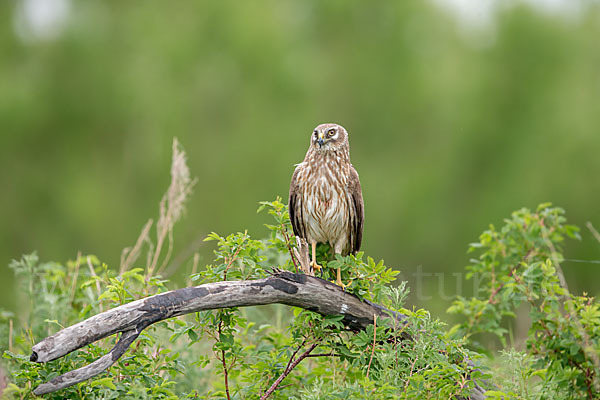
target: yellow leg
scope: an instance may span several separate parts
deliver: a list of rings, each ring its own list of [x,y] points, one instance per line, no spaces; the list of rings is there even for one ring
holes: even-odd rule
[[[343,284],[341,278],[341,271],[339,266],[337,269],[337,275],[336,284],[344,289],[346,288],[346,285]]]
[[[319,271],[321,270],[321,266],[317,264],[316,259],[316,242],[312,242],[311,244],[312,248],[312,260],[311,265],[314,272],[314,270]]]

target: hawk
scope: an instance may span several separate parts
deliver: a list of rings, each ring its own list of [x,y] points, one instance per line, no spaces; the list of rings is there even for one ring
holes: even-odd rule
[[[340,125],[329,123],[317,126],[312,133],[309,148],[302,163],[297,165],[291,180],[289,195],[289,213],[294,235],[305,239],[312,248],[312,268],[317,270],[321,268],[316,261],[316,243],[329,243],[335,254],[345,255],[358,252],[361,245],[364,220],[364,205],[358,173],[350,162],[348,132]],[[336,283],[343,287],[340,270],[338,267]]]

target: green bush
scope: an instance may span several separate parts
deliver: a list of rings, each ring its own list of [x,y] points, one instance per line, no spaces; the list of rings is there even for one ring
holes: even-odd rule
[[[534,214],[526,209],[516,211],[500,231],[491,226],[470,249],[481,254],[468,269],[468,277],[476,276],[481,287],[472,299],[457,298],[448,311],[466,316],[465,322],[450,329],[423,309],[403,308],[408,291],[405,281],[393,286],[398,272],[360,253],[328,260],[329,247],[318,246],[325,279],[334,280],[334,271],[340,268],[348,293],[406,315],[406,324],[390,325],[395,319],[374,320],[365,331],[349,332],[342,323],[343,316],[323,316],[312,311],[275,305],[251,308],[232,308],[200,312],[165,320],[148,327],[113,366],[93,379],[44,396],[48,398],[112,399],[117,398],[196,398],[355,399],[467,398],[478,383],[489,387],[488,396],[502,398],[592,398],[598,395],[598,335],[600,313],[593,298],[570,295],[560,269],[562,240],[566,237],[577,237],[577,228],[565,224],[564,211],[543,203]],[[185,203],[193,185],[183,152],[175,140],[173,147],[172,182],[161,202],[153,241],[151,237],[152,220],[145,225],[135,245],[124,251],[118,272],[92,256],[80,256],[65,264],[41,262],[34,253],[10,264],[19,282],[23,313],[17,316],[4,312],[0,314],[0,342],[3,348],[3,368],[11,375],[3,395],[7,398],[32,399],[35,386],[90,363],[108,351],[119,337],[106,338],[44,365],[28,361],[32,345],[59,330],[107,309],[168,290],[169,282],[162,277],[171,255],[174,225],[182,217]],[[259,211],[266,209],[275,223],[266,225],[271,235],[262,241],[251,238],[247,232],[221,236],[212,232],[205,240],[216,242],[215,262],[198,272],[198,259],[195,255],[189,285],[232,280],[264,279],[273,268],[298,272],[287,206],[279,200],[261,203]],[[497,358],[477,340],[480,335],[493,332],[507,348],[505,316],[513,316],[521,303],[528,304],[532,322],[525,352],[507,349]]]
[[[458,298],[448,311],[465,315],[465,322],[449,329],[425,310],[408,310],[402,306],[408,290],[404,282],[392,286],[396,272],[360,253],[323,262],[325,278],[333,280],[335,268],[340,265],[349,292],[409,316],[407,325],[390,330],[376,324],[359,333],[346,332],[339,316],[324,317],[309,311],[278,306],[249,309],[235,308],[202,312],[167,320],[148,328],[116,364],[96,378],[44,397],[49,398],[255,398],[264,394],[280,375],[303,353],[307,356],[288,374],[270,397],[276,399],[448,398],[459,395],[468,396],[476,380],[489,386],[491,398],[595,398],[598,394],[598,335],[600,312],[594,299],[570,294],[560,272],[560,246],[565,237],[577,237],[577,229],[566,224],[563,211],[544,203],[533,213],[525,209],[515,212],[500,230],[490,227],[470,249],[480,255],[467,270],[470,277],[477,276],[481,285],[476,296],[470,299]],[[149,276],[146,268],[136,267],[117,273],[93,256],[81,256],[67,264],[41,263],[34,253],[10,264],[20,282],[23,298],[29,302],[27,315],[17,317],[2,313],[2,328],[5,333],[4,367],[10,372],[10,383],[4,394],[9,398],[31,398],[36,385],[87,364],[105,353],[117,339],[107,338],[45,365],[28,361],[31,345],[61,328],[112,307],[168,289],[168,283],[159,276]],[[294,261],[289,257],[292,237],[286,206],[279,200],[261,203],[275,219],[269,239],[254,240],[245,232],[224,237],[213,233],[206,240],[216,241],[215,262],[189,278],[197,284],[227,280],[263,278],[271,267],[295,271]],[[505,316],[513,316],[522,302],[528,305],[532,322],[524,352],[507,348]],[[489,332],[500,338],[505,349],[496,357],[476,339]],[[412,340],[401,340],[400,335],[409,334]],[[328,252],[325,246],[319,249],[324,258]]]
[[[449,333],[451,337],[466,338],[475,348],[483,349],[477,338],[483,333],[491,333],[498,337],[505,348],[507,343],[508,332],[503,321],[505,317],[514,318],[518,309],[525,304],[531,322],[526,343],[526,352],[518,353],[508,349],[505,354],[513,374],[509,384],[498,385],[507,387],[507,394],[519,398],[597,398],[600,394],[599,380],[600,320],[599,303],[588,295],[576,296],[570,293],[560,266],[563,259],[561,245],[566,237],[579,238],[577,226],[565,225],[564,211],[549,204],[541,204],[534,213],[527,209],[516,210],[499,231],[492,226],[480,235],[479,241],[470,245],[470,252],[479,252],[479,257],[468,268],[468,279],[476,276],[480,283],[478,293],[471,299],[458,298],[447,311],[465,316],[465,322],[452,328]]]

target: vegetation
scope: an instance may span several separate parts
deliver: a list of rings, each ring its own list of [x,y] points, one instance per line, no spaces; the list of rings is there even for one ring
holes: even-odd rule
[[[599,374],[600,306],[594,298],[570,294],[560,268],[564,238],[578,236],[577,228],[566,224],[563,210],[544,203],[533,212],[526,209],[516,211],[500,230],[490,226],[469,249],[480,254],[468,268],[469,276],[480,281],[480,290],[472,299],[458,298],[448,311],[464,315],[464,322],[450,329],[424,309],[406,309],[404,302],[408,289],[405,282],[395,284],[396,271],[361,253],[324,262],[324,278],[332,280],[339,265],[349,293],[408,315],[407,325],[386,329],[375,321],[367,330],[354,333],[345,330],[340,317],[324,317],[309,311],[274,305],[260,309],[228,309],[196,313],[160,322],[146,330],[128,351],[110,370],[93,380],[44,396],[48,398],[198,398],[349,399],[444,398],[468,396],[476,381],[486,384],[490,397],[527,399],[560,398],[596,398],[599,394]],[[148,222],[135,246],[124,253],[122,268],[118,272],[92,256],[81,256],[64,264],[40,261],[34,253],[10,264],[20,283],[22,296],[28,303],[28,314],[17,318],[6,312],[1,315],[3,366],[11,374],[6,398],[30,399],[35,385],[95,360],[114,344],[115,338],[106,339],[44,365],[28,361],[31,345],[53,332],[111,307],[166,290],[170,283],[155,273],[169,256],[169,241],[192,185],[183,154],[175,141],[171,184],[161,204],[155,244],[150,238]],[[212,232],[206,240],[216,242],[215,262],[189,276],[189,284],[264,277],[271,267],[295,271],[295,260],[291,257],[292,235],[286,205],[278,199],[260,205],[273,218],[268,239],[255,240],[246,232],[222,236]],[[505,317],[516,316],[521,305],[526,303],[532,323],[525,348],[521,352],[508,342]],[[505,349],[499,357],[487,348],[479,338],[487,332],[499,337]],[[321,260],[328,256],[327,246],[319,247]],[[138,262],[143,247],[147,252],[146,262]],[[407,333],[412,340],[400,338]]]
[[[402,283],[398,288],[389,286],[397,273],[360,253],[356,256],[340,257],[325,264],[325,278],[336,265],[342,265],[344,281],[352,281],[347,289],[363,298],[409,315],[408,324],[395,330],[376,329],[376,323],[366,331],[355,334],[345,331],[340,317],[323,317],[308,310],[283,308],[282,324],[269,324],[265,317],[253,322],[254,313],[233,309],[198,313],[157,324],[142,335],[125,357],[100,378],[56,393],[48,398],[171,398],[182,397],[205,398],[252,398],[265,394],[281,374],[289,375],[272,393],[273,398],[375,398],[422,397],[427,393],[437,393],[443,397],[467,393],[473,383],[466,377],[482,375],[464,362],[466,358],[475,356],[458,342],[445,339],[443,325],[423,310],[411,311],[401,308],[408,289]],[[33,253],[11,264],[31,301],[31,314],[23,329],[17,329],[4,356],[14,381],[7,392],[17,397],[28,397],[36,384],[90,362],[112,346],[114,339],[107,340],[47,364],[30,363],[27,355],[34,339],[44,337],[65,324],[72,324],[90,315],[141,297],[165,291],[165,282],[156,276],[146,276],[144,268],[133,268],[118,275],[92,256],[78,258],[65,266],[55,263],[40,263]],[[254,241],[244,232],[224,237],[212,233],[207,239],[217,241],[215,263],[189,278],[197,283],[265,277],[273,259],[284,259],[277,267],[294,271],[284,235],[289,237],[289,221],[285,205],[277,200],[263,204],[276,219],[271,239]],[[399,340],[402,332],[412,335],[413,341]],[[299,364],[290,372],[294,361],[303,359]]]
[[[536,0],[475,1],[464,20],[447,11],[451,0],[401,1],[314,0],[210,1],[178,0],[178,6],[156,2],[54,0],[71,10],[58,34],[31,40],[22,39],[28,27],[17,17],[25,6],[53,1],[0,0],[0,188],[4,194],[0,211],[0,306],[17,311],[16,283],[8,266],[10,260],[35,249],[43,260],[75,259],[78,252],[99,255],[109,266],[118,267],[120,252],[136,236],[168,182],[169,144],[175,134],[190,152],[190,167],[202,185],[175,233],[173,255],[199,253],[199,266],[212,263],[212,247],[201,242],[211,230],[224,234],[246,230],[256,238],[262,237],[264,218],[254,213],[255,203],[286,193],[295,164],[303,159],[311,130],[319,123],[333,121],[348,127],[353,162],[361,176],[367,217],[363,251],[401,269],[403,279],[411,284],[410,302],[440,315],[449,303],[440,298],[436,279],[423,289],[432,299],[419,298],[413,276],[418,266],[435,273],[460,273],[465,263],[465,247],[491,222],[498,223],[513,210],[551,199],[569,211],[569,220],[581,226],[588,220],[600,227],[600,185],[598,72],[600,25],[600,2],[588,0]],[[588,279],[597,265],[564,261],[563,267],[571,288],[600,294],[600,279]],[[565,245],[570,259],[599,260],[597,245],[586,230],[582,240]],[[180,288],[192,269],[191,262],[168,277]],[[484,12],[487,5],[495,9],[487,25]],[[557,7],[549,10],[540,6],[547,3]]]
[[[52,332],[109,308],[172,288],[204,282],[261,277],[272,266],[295,271],[285,205],[279,200],[260,205],[273,217],[266,240],[260,228],[266,217],[252,210],[265,193],[285,193],[294,164],[302,159],[311,127],[326,120],[340,122],[350,130],[353,160],[361,175],[366,202],[365,254],[326,261],[325,279],[340,265],[350,292],[408,314],[413,341],[398,341],[380,326],[354,334],[343,331],[337,320],[282,306],[247,308],[189,315],[152,326],[107,374],[46,398],[143,398],[166,397],[253,398],[265,393],[287,372],[269,398],[441,397],[469,390],[468,371],[490,382],[491,396],[526,399],[599,397],[598,282],[588,260],[598,259],[598,244],[592,240],[576,241],[577,231],[566,223],[563,211],[549,205],[516,211],[498,228],[490,227],[470,249],[476,257],[467,271],[478,290],[473,297],[458,297],[444,316],[436,281],[424,290],[434,300],[411,299],[407,285],[393,280],[401,275],[378,259],[383,257],[409,278],[417,265],[448,275],[463,265],[464,245],[490,221],[498,221],[516,207],[552,199],[569,210],[569,221],[598,220],[600,183],[598,80],[600,2],[569,0],[569,12],[540,11],[528,1],[501,2],[488,24],[474,26],[445,12],[443,1],[380,2],[294,0],[182,2],[175,7],[158,3],[60,1],[68,13],[63,25],[36,31],[23,17],[34,1],[0,1],[0,187],[4,190],[0,237],[0,321],[1,377],[8,376],[7,398],[30,398],[34,385],[96,359],[117,340],[110,338],[45,365],[28,362],[31,345]],[[166,145],[175,131],[194,152],[193,167],[203,184],[200,201],[188,206],[188,218],[182,218],[183,203],[194,183],[186,169],[173,169],[175,183],[163,201],[159,218],[144,225],[138,240],[119,258],[119,249],[134,236],[163,190],[156,182],[170,155]],[[65,253],[75,259],[65,263],[40,261],[66,258]],[[319,260],[328,257],[327,246],[319,247]],[[528,332],[515,331],[513,321],[528,327]],[[197,239],[214,230],[205,246]],[[468,354],[478,371],[462,362]],[[8,259],[27,253],[8,268]],[[172,228],[179,221],[179,237]]]
[[[455,337],[465,338],[476,348],[482,349],[482,345],[475,339],[482,333],[491,333],[498,337],[505,348],[510,334],[502,320],[506,317],[513,318],[527,309],[531,323],[525,343],[527,351],[523,353],[514,352],[511,347],[504,352],[511,375],[502,386],[506,388],[506,393],[519,398],[597,398],[600,394],[599,377],[600,369],[600,305],[595,298],[586,295],[576,296],[569,291],[561,267],[563,256],[561,248],[566,237],[579,238],[578,229],[574,226],[565,224],[564,210],[542,203],[533,214],[526,208],[514,212],[499,231],[493,226],[481,234],[479,242],[471,244],[470,251],[479,253],[479,257],[468,268],[468,277],[476,277],[480,283],[477,296],[470,299],[458,298],[448,311],[466,316],[465,322],[452,328],[448,335]],[[504,393],[495,393],[500,399]]]

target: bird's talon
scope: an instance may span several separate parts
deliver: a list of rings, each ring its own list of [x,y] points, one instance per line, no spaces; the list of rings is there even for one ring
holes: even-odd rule
[[[343,284],[341,277],[341,269],[339,268],[337,269],[336,284],[339,286],[344,290],[345,290],[347,286]],[[348,286],[350,285],[352,281],[349,282]]]
[[[310,264],[313,270],[313,272],[316,271],[321,271],[322,269],[322,267],[314,261],[312,261],[311,264]]]

